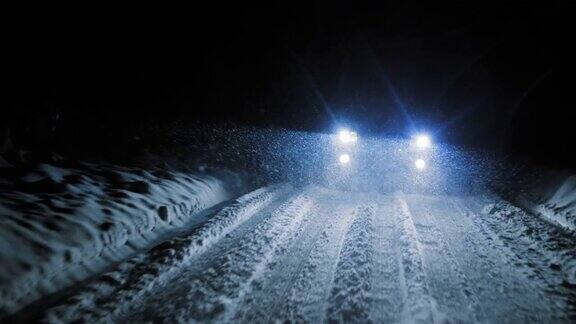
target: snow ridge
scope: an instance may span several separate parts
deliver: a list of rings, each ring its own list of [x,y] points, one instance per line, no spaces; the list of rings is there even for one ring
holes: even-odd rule
[[[398,232],[395,218],[387,212],[387,208],[393,204],[393,198],[389,197],[384,198],[378,197],[378,204],[374,214],[374,234],[372,240],[375,264],[374,265],[371,288],[371,309],[370,320],[375,323],[395,323],[399,321],[398,315],[401,309],[402,298],[400,290],[399,277],[399,248],[397,243],[398,239],[397,236]]]
[[[422,260],[422,248],[418,239],[416,229],[410,211],[402,193],[397,193],[397,211],[395,215],[399,225],[399,233],[401,257],[400,262],[400,276],[403,287],[403,297],[404,303],[402,313],[402,322],[406,322],[411,323],[415,322],[428,323],[437,321],[440,317],[435,308],[435,301],[430,295]]]
[[[369,320],[370,308],[371,277],[373,273],[374,263],[374,254],[372,242],[372,238],[374,230],[373,222],[374,210],[374,206],[359,207],[355,212],[356,216],[349,228],[341,251],[334,278],[332,291],[328,300],[327,319],[330,322],[365,321]]]

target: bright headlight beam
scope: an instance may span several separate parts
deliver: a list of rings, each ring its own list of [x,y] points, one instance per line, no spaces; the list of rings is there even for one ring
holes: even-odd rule
[[[338,134],[338,137],[341,142],[346,144],[348,143],[352,143],[356,142],[357,138],[357,134],[355,132],[344,129],[345,130],[341,130]]]
[[[431,143],[430,137],[428,135],[420,134],[415,137],[414,142],[416,146],[416,147],[424,149],[430,147]]]
[[[339,162],[342,164],[346,164],[350,162],[350,156],[347,154],[341,154],[339,157]]]
[[[426,162],[422,159],[417,159],[415,162],[415,167],[419,170],[424,170],[426,167]]]

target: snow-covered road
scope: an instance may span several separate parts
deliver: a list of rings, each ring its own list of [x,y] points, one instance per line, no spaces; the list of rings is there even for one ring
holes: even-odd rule
[[[210,220],[163,243],[151,250],[120,264],[113,270],[89,282],[85,286],[42,313],[43,319],[55,322],[74,320],[128,322],[247,322],[394,322],[569,322],[576,318],[576,245],[573,237],[491,194],[462,196],[423,195],[392,192],[387,194],[342,192],[315,186],[295,188],[289,185],[278,185],[257,190],[220,209]]]

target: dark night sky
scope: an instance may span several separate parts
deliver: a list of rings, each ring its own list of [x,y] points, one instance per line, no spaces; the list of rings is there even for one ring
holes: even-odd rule
[[[574,36],[573,7],[553,2],[531,5],[527,2],[455,2],[443,5],[396,1],[375,3],[364,7],[334,2],[284,6],[216,3],[209,7],[192,4],[181,8],[105,7],[15,9],[6,44],[9,88],[7,103],[10,113],[5,123],[25,142],[30,140],[30,126],[49,129],[52,122],[37,123],[58,113],[58,131],[80,142],[100,127],[117,130],[127,123],[186,121],[236,122],[249,125],[279,127],[329,133],[338,122],[351,125],[363,135],[405,135],[416,129],[429,129],[442,141],[481,147],[504,147],[511,152],[531,155],[545,162],[558,161],[564,165],[575,162],[566,152],[572,149],[572,127],[576,121],[570,96],[575,67],[570,49]]]

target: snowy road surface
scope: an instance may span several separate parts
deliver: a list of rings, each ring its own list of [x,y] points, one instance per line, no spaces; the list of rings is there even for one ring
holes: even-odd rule
[[[258,190],[217,211],[210,220],[161,244],[150,251],[120,264],[113,270],[91,281],[66,299],[43,312],[42,319],[56,322],[73,320],[127,322],[311,322],[424,322],[569,322],[575,319],[575,291],[576,245],[573,237],[491,194],[460,196],[423,195],[394,192],[386,194],[344,192],[317,187],[294,188],[288,185],[279,185]]]

